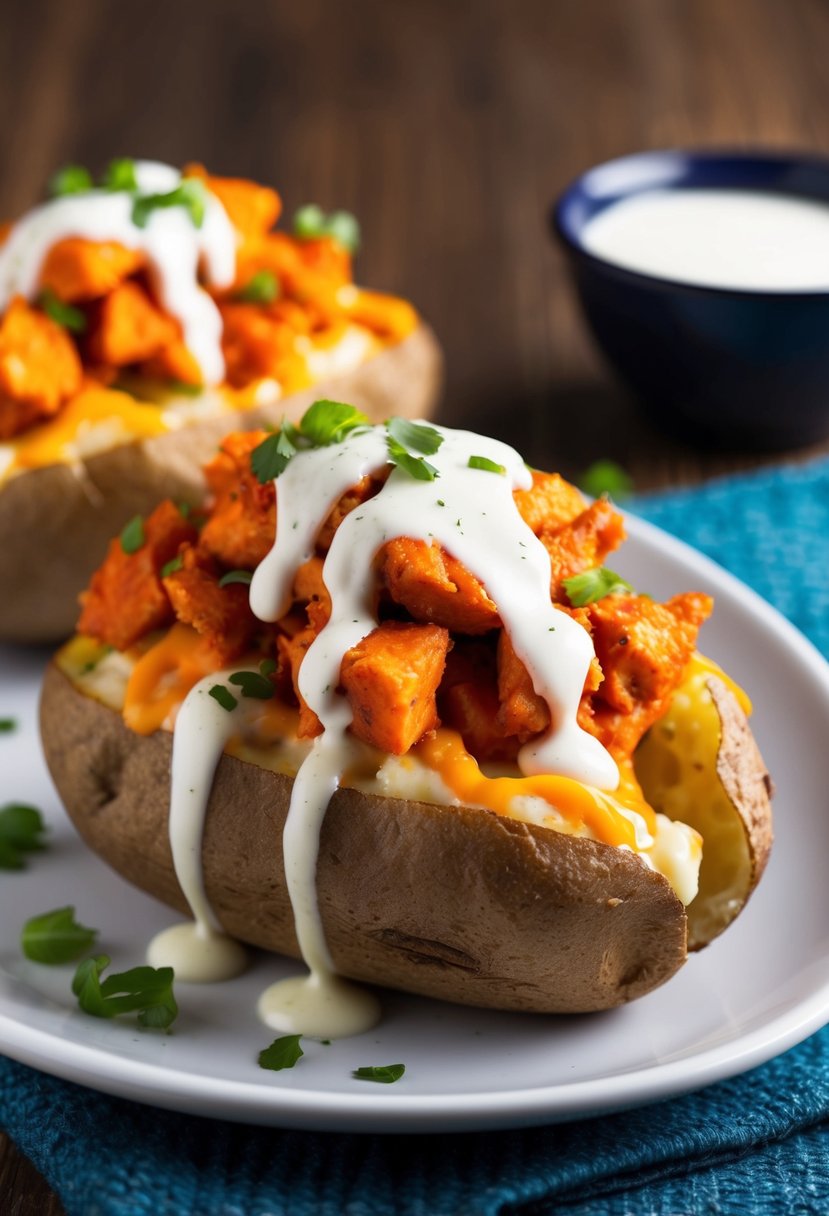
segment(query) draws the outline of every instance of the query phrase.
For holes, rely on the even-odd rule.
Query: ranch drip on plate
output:
[[[327,947],[316,896],[316,872],[320,830],[329,801],[338,788],[353,749],[350,703],[338,690],[342,657],[377,627],[373,604],[373,560],[385,542],[401,536],[441,545],[478,578],[495,604],[513,646],[550,710],[550,730],[521,749],[517,762],[524,776],[556,773],[600,790],[614,790],[620,781],[617,765],[599,741],[580,727],[575,718],[594,651],[588,632],[550,601],[550,555],[518,511],[512,491],[532,486],[532,473],[511,446],[470,433],[435,428],[442,442],[430,460],[437,476],[421,481],[395,465],[378,493],[347,514],[336,530],[323,567],[323,579],[331,600],[331,617],[308,649],[299,672],[300,693],[324,726],[297,769],[283,841],[284,866],[299,943],[309,974],[272,985],[259,1000],[260,1017],[276,1029],[332,1038],[367,1030],[380,1012],[373,996],[337,976]],[[196,921],[164,932],[149,947],[153,965],[173,965],[180,979],[197,980],[235,974],[242,962],[237,947],[223,935],[205,897],[200,862],[202,832],[213,773],[228,740],[240,727],[209,693],[222,674],[198,682],[183,702],[175,723],[172,770],[171,840],[177,876]],[[365,476],[389,465],[386,427],[362,427],[341,442],[296,453],[276,481],[277,523],[274,547],[255,571],[250,589],[251,608],[262,621],[277,621],[290,606],[292,581],[298,567],[313,555],[317,533],[342,495]]]

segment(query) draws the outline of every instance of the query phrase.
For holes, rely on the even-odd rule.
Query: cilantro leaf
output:
[[[280,286],[275,274],[266,268],[256,272],[246,284],[238,292],[235,298],[241,301],[259,304],[265,304],[273,302],[280,295]]]
[[[219,587],[222,588],[234,584],[241,584],[250,585],[253,576],[251,572],[243,569],[237,569],[226,572],[219,580]]]
[[[293,1068],[297,1062],[304,1054],[299,1044],[301,1036],[297,1034],[284,1036],[275,1040],[270,1046],[259,1053],[258,1061],[260,1068],[276,1071]]]
[[[45,847],[41,838],[46,829],[41,813],[35,808],[27,804],[13,803],[0,807],[0,869],[19,870],[26,866],[23,854],[40,850]]]
[[[21,935],[21,946],[23,954],[32,961],[48,964],[59,964],[73,961],[92,946],[98,934],[97,930],[85,927],[77,923],[74,918],[75,907],[67,906],[31,918],[24,924]]]
[[[229,682],[240,688],[243,697],[252,699],[267,700],[272,698],[276,692],[273,684],[266,674],[249,671],[238,671],[230,675]]]
[[[502,475],[506,475],[506,467],[482,456],[473,455],[469,457],[468,464],[468,468],[486,471]]]
[[[147,966],[139,966],[125,972],[112,974],[101,982],[101,975],[111,961],[108,955],[98,955],[85,960],[78,965],[72,984],[72,991],[77,997],[81,1010],[93,1016],[110,1018],[126,1013],[137,1012],[139,1024],[145,1027],[165,1029],[171,1025],[179,1011],[173,992],[174,971],[171,967],[154,968]]]
[[[389,1084],[398,1081],[405,1073],[405,1064],[393,1064],[386,1066],[362,1066],[352,1072],[353,1078]]]
[[[617,574],[605,567],[596,567],[563,580],[563,586],[572,606],[579,607],[594,603],[608,595],[633,592],[631,584]]]
[[[206,192],[202,183],[194,178],[186,178],[174,189],[166,193],[146,195],[136,198],[132,210],[132,220],[136,227],[145,229],[154,211],[159,209],[180,206],[187,210],[194,226],[199,229],[203,224],[206,207]]]
[[[303,240],[317,239],[325,234],[325,227],[326,219],[325,214],[317,204],[306,204],[296,211],[293,218],[293,231],[295,236]]]
[[[369,420],[366,415],[352,406],[344,403],[323,399],[314,402],[303,415],[299,428],[301,435],[308,440],[313,447],[327,446],[342,441],[351,431],[369,424]]]
[[[183,555],[179,554],[173,558],[162,566],[160,573],[162,578],[166,578],[183,568]]]
[[[326,214],[317,204],[306,204],[296,211],[293,218],[293,230],[295,237],[301,240],[315,240],[328,237],[336,241],[351,254],[357,253],[361,238],[359,222],[352,213],[341,210]]]
[[[623,467],[611,460],[603,458],[591,464],[578,479],[579,488],[592,497],[597,498],[607,494],[618,501],[629,495],[633,489],[633,480]]]
[[[140,515],[135,515],[123,528],[120,535],[120,541],[122,549],[125,554],[131,555],[138,551],[145,543],[145,537],[143,520]]]
[[[44,290],[38,298],[38,303],[44,313],[58,324],[73,333],[80,334],[85,332],[87,327],[87,318],[83,311],[62,301],[51,290]]]
[[[251,452],[251,467],[254,474],[262,484],[279,477],[284,471],[290,461],[297,452],[297,448],[287,433],[284,424],[281,430],[270,435]]]
[[[238,701],[224,685],[218,684],[213,686],[209,690],[209,695],[214,698],[223,709],[230,712],[236,708]]]
[[[437,469],[422,457],[413,456],[398,442],[389,435],[387,439],[387,450],[390,462],[401,468],[414,478],[418,480],[431,481],[439,476]]]
[[[73,165],[67,165],[57,171],[49,180],[48,191],[51,197],[60,197],[87,192],[93,188],[92,178],[88,170],[81,166]]]
[[[359,222],[353,214],[346,211],[340,210],[328,215],[326,225],[326,234],[337,242],[351,254],[355,254],[359,248],[361,240],[361,232]]]
[[[445,437],[432,427],[397,417],[391,417],[386,424],[388,435],[400,445],[426,455],[430,455],[436,453],[442,444]]]
[[[16,719],[9,717],[4,718],[0,718],[0,733],[13,733],[17,728],[18,724]]]
[[[135,161],[130,158],[116,158],[109,163],[103,177],[102,183],[104,188],[112,192],[122,191],[133,192],[139,189],[135,171]]]

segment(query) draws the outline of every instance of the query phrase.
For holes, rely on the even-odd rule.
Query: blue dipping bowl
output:
[[[690,285],[618,267],[584,250],[582,237],[591,218],[622,199],[653,189],[715,188],[779,194],[829,203],[829,159],[797,154],[659,151],[627,156],[590,169],[569,186],[552,209],[551,222],[566,251],[586,317],[605,355],[636,395],[653,424],[690,444],[725,450],[775,450],[806,445],[829,436],[829,291],[780,292]]]

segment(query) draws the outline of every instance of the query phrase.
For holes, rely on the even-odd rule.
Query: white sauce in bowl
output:
[[[786,195],[731,189],[678,189],[644,191],[611,205],[588,222],[581,236],[582,247],[589,253],[619,267],[660,278],[690,284],[739,290],[780,292],[829,291],[829,204]]]

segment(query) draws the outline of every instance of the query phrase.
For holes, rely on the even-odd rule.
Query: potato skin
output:
[[[337,969],[350,978],[469,1005],[521,1011],[574,1013],[608,1009],[644,994],[670,978],[685,961],[686,913],[667,881],[627,851],[510,820],[480,809],[443,807],[370,796],[342,788],[331,802],[323,826],[316,885],[326,937]],[[41,701],[41,731],[49,770],[74,824],[89,846],[128,881],[183,913],[188,910],[173,870],[167,831],[171,737],[166,731],[142,738],[128,729],[117,712],[84,695],[54,663],[47,670]],[[290,797],[291,779],[225,755],[218,766],[205,827],[203,859],[207,895],[222,925],[234,937],[276,952],[299,957],[283,870],[281,836]]]
[[[228,429],[248,429],[280,423],[284,416],[296,422],[313,401],[324,396],[349,401],[378,422],[392,413],[412,418],[431,414],[442,385],[442,354],[432,331],[423,324],[406,339],[380,352],[350,373],[318,384],[272,405],[204,421],[150,439],[118,446],[87,458],[81,467],[57,463],[14,476],[0,490],[0,584],[15,590],[0,600],[0,640],[27,643],[57,642],[70,635],[78,618],[78,597],[105,554],[108,543],[135,514],[147,515],[165,496],[195,504],[203,499],[205,488],[202,468]]]

